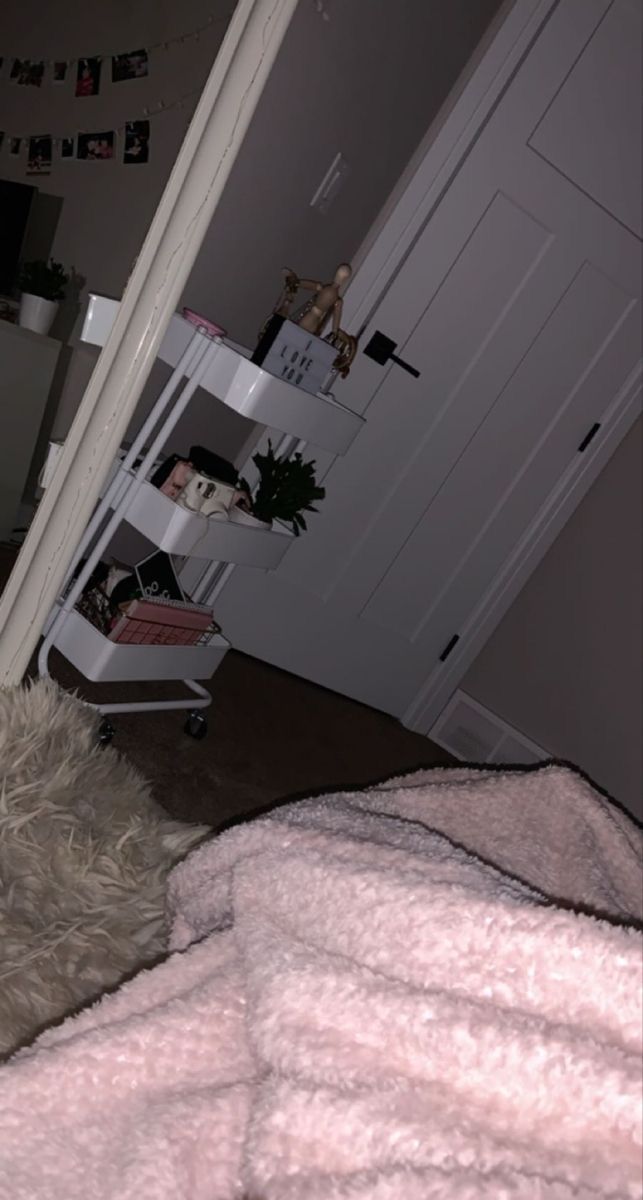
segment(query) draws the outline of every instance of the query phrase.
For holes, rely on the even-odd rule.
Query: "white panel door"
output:
[[[394,365],[382,368],[361,353],[340,399],[366,416],[366,425],[344,459],[337,459],[326,473],[323,509],[273,574],[237,569],[217,600],[217,616],[235,647],[396,715],[402,715],[442,657],[573,459],[585,435],[602,416],[640,356],[641,289],[640,246],[635,227],[640,204],[639,131],[629,103],[637,84],[638,56],[631,53],[641,26],[639,0],[564,0],[553,13],[432,216],[360,340],[363,348],[377,329],[398,343],[397,354],[422,372],[417,380]]]

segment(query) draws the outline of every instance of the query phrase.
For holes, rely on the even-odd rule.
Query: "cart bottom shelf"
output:
[[[219,634],[206,645],[178,646],[120,644],[109,640],[79,613],[72,610],[66,617],[52,644],[90,681],[103,682],[160,680],[209,679],[215,672],[229,648],[229,642]]]

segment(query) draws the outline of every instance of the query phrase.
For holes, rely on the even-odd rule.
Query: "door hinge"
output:
[[[439,658],[440,661],[443,662],[447,659],[450,654],[459,640],[460,635],[455,634],[450,640],[445,647]]]
[[[583,439],[578,447],[578,452],[583,453],[600,429],[602,424],[596,422],[590,429]]]

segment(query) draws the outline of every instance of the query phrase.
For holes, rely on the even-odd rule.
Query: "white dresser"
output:
[[[59,341],[32,332],[5,321],[0,321],[0,541],[7,540],[13,530],[37,440],[61,346]]]

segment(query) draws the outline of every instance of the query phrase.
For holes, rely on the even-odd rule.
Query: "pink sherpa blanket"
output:
[[[201,847],[170,878],[171,956],[86,1011],[47,1032],[0,1070],[0,1194],[3,1200],[283,1200],[590,1200],[641,1196],[641,939],[635,927],[642,892],[637,828],[571,770],[549,767],[525,774],[438,770],[362,792],[337,794],[282,807]]]

